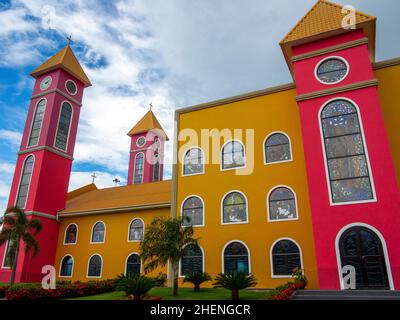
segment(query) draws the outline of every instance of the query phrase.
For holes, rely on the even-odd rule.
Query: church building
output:
[[[353,28],[343,27],[342,6],[323,0],[319,0],[281,41],[280,46],[294,82],[249,93],[175,110],[172,180],[163,179],[164,147],[169,138],[151,109],[129,132],[130,143],[127,185],[100,189],[94,183],[68,193],[68,189],[84,89],[92,85],[69,45],[31,72],[35,82],[13,180],[8,205],[24,209],[27,215],[41,220],[44,228],[38,236],[40,251],[35,258],[21,250],[18,259],[16,282],[39,282],[42,278],[41,270],[44,265],[55,265],[59,280],[84,281],[113,278],[122,273],[144,273],[139,247],[149,224],[156,216],[189,217],[181,223],[193,226],[199,245],[188,245],[179,266],[181,285],[185,275],[195,272],[207,272],[213,277],[222,272],[242,271],[254,274],[260,288],[272,288],[291,280],[293,268],[301,268],[313,289],[345,289],[342,267],[353,266],[356,273],[356,289],[400,290],[400,133],[400,58],[375,62],[377,18],[357,11]],[[9,281],[11,271],[7,244],[0,247],[0,282]],[[172,282],[166,265],[151,272],[150,277],[164,272]]]

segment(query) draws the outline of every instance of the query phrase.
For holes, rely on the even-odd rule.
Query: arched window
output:
[[[154,155],[153,173],[153,177],[152,181],[155,182],[160,180],[160,158],[158,152],[155,152]]]
[[[131,223],[129,229],[129,241],[139,241],[143,240],[144,231],[144,227],[143,222],[141,219],[134,219]]]
[[[231,243],[225,248],[224,253],[224,273],[235,272],[244,272],[249,273],[249,254],[246,246],[239,242],[236,241]]]
[[[63,102],[61,109],[60,114],[57,131],[55,143],[55,147],[64,151],[66,151],[68,143],[69,132],[72,116],[72,106],[67,102]]]
[[[100,255],[96,254],[94,254],[94,255],[90,257],[88,267],[88,277],[101,277],[102,267],[102,259]]]
[[[140,274],[141,272],[141,259],[139,255],[137,254],[130,254],[128,258],[126,264],[126,274]]]
[[[242,193],[234,191],[236,192],[231,192],[226,195],[223,200],[223,223],[239,223],[247,221],[247,205],[245,196]]]
[[[188,175],[199,174],[204,172],[204,156],[202,150],[199,148],[192,148],[185,152],[185,154],[183,164],[183,175]]]
[[[182,208],[182,214],[183,220],[182,222],[184,226],[191,226],[202,225],[204,224],[203,217],[203,210],[204,210],[202,201],[199,197],[195,196],[191,196],[184,201]]]
[[[195,273],[202,273],[203,271],[203,253],[201,249],[198,245],[194,244],[189,244],[184,248],[184,252],[181,260],[181,264],[180,275],[183,276]]]
[[[62,259],[60,272],[60,276],[63,277],[70,277],[72,276],[73,266],[73,260],[72,256],[68,255]]]
[[[143,181],[144,161],[144,154],[142,153],[138,153],[135,158],[134,173],[134,184],[141,184]]]
[[[288,137],[284,134],[280,133],[274,133],[267,138],[265,142],[264,148],[265,156],[265,162],[267,163],[282,162],[289,161],[292,159],[290,142]]]
[[[91,242],[94,243],[103,243],[105,238],[105,225],[104,223],[100,221],[95,224],[92,231],[92,238]]]
[[[228,169],[244,167],[245,165],[245,154],[244,147],[242,143],[238,141],[229,141],[229,142],[225,144],[222,150],[222,169]]]
[[[363,134],[356,107],[350,102],[346,100],[340,99],[328,103],[323,109],[321,113],[321,120],[327,166],[328,170],[329,186],[331,197],[333,203],[338,203],[370,200],[374,199],[374,195],[370,177],[369,166],[364,144]]]
[[[34,157],[35,156],[31,155],[25,159],[25,161],[22,172],[16,202],[16,207],[23,209],[25,208],[29,190],[30,183],[34,165]]]
[[[75,244],[77,240],[77,228],[76,224],[70,224],[67,228],[65,233],[65,237],[64,244]]]
[[[299,248],[296,243],[288,239],[280,240],[273,245],[272,252],[272,256],[273,276],[291,276],[293,273],[293,269],[298,268],[302,268],[300,252]]]
[[[40,100],[36,107],[35,113],[33,119],[30,135],[28,143],[28,147],[34,146],[38,144],[39,137],[43,121],[46,105],[46,99],[41,99],[43,100]]]
[[[269,220],[277,220],[296,219],[297,217],[296,205],[296,201],[294,193],[289,189],[285,187],[278,187],[271,192],[268,200],[269,204]]]

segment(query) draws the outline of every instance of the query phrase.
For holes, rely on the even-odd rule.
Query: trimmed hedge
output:
[[[92,295],[115,291],[114,286],[114,280],[104,280],[102,281],[90,281],[85,283],[81,282],[58,282],[55,289],[46,290],[42,288],[40,284],[17,284],[12,287],[6,288],[6,298],[9,300],[49,300],[62,299]]]

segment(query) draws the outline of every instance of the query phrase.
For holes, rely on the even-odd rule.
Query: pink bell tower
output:
[[[168,137],[157,119],[151,109],[150,109],[136,125],[130,130],[128,134],[131,138],[131,142],[128,177],[128,185],[133,184],[140,184],[159,181],[163,181],[163,162],[165,141],[168,141]]]
[[[65,207],[79,119],[80,111],[84,89],[91,84],[69,45],[54,55],[31,73],[36,80],[34,86],[17,161],[8,204],[9,207],[15,206],[24,210],[27,215],[41,220],[44,229],[37,236],[39,243],[39,254],[35,257],[25,253],[22,242],[17,263],[16,282],[34,282],[41,281],[42,276],[41,271],[43,265],[53,265],[54,261],[58,231],[57,212]],[[0,273],[0,281],[9,281],[11,274],[11,267],[6,258],[7,245],[0,247],[1,268]]]

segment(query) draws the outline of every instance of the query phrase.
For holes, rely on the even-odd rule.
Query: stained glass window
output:
[[[134,177],[134,184],[141,184],[143,179],[144,163],[144,157],[143,153],[138,153],[135,158]]]
[[[265,155],[266,163],[271,163],[291,160],[291,152],[289,139],[285,134],[277,133],[270,136],[265,142],[265,151],[264,149]]]
[[[223,203],[223,223],[228,223],[247,222],[247,215],[246,200],[243,194],[236,192],[232,192],[225,196]]]
[[[333,203],[340,203],[344,202],[369,200],[374,198],[370,178],[370,174],[363,142],[362,133],[357,111],[353,104],[345,100],[335,100],[327,105],[322,111],[321,118],[325,148],[332,198]]]
[[[203,225],[203,203],[202,201],[199,197],[193,196],[187,199],[186,199],[183,205],[182,210],[182,215],[183,219],[182,224],[185,226],[190,226]]]
[[[338,82],[344,78],[347,74],[348,68],[346,64],[343,60],[336,58],[332,58],[324,61],[318,66],[317,71],[317,76],[320,81],[324,83],[331,84]]]
[[[68,226],[65,234],[65,239],[64,243],[67,244],[75,244],[77,239],[77,226],[74,224],[72,224]]]
[[[244,272],[249,273],[249,257],[247,249],[242,243],[238,242],[232,242],[225,248],[224,253],[224,273],[235,272]]]
[[[159,155],[156,151],[154,155],[153,173],[153,182],[159,181],[160,177],[160,160]]]
[[[245,165],[245,158],[244,147],[241,142],[235,141],[230,141],[223,147],[222,152],[222,168],[224,169],[228,169],[244,167]]]
[[[301,264],[300,251],[297,245],[292,241],[284,239],[286,240],[281,240],[276,243],[273,248],[272,252],[273,274],[281,276],[291,276],[293,272],[293,269],[298,268],[302,268]]]
[[[105,226],[103,222],[98,222],[94,225],[92,235],[92,243],[101,242],[99,243],[104,242],[105,234]]]
[[[126,270],[126,274],[140,274],[141,270],[141,259],[139,255],[135,254],[131,254],[128,258],[127,261]]]
[[[188,175],[202,173],[204,170],[204,162],[203,153],[201,149],[197,148],[191,148],[185,153],[183,167],[183,175]]]
[[[278,220],[293,219],[297,218],[296,206],[295,197],[293,193],[290,189],[284,187],[280,187],[273,190],[270,194],[269,199],[269,212],[270,220]]]
[[[72,114],[72,107],[68,102],[64,102],[62,105],[60,115],[57,131],[55,146],[56,147],[64,151],[66,151],[68,140],[70,126],[71,122]]]
[[[70,277],[72,276],[73,264],[73,260],[72,256],[68,255],[64,257],[61,264],[60,276],[66,277]]]
[[[189,244],[191,245],[187,245],[184,249],[184,252],[181,261],[181,272],[180,272],[182,276],[191,274],[196,273],[202,273],[203,271],[203,254],[201,248],[197,245],[193,244]]]
[[[26,158],[22,172],[19,188],[16,203],[16,207],[23,209],[25,208],[29,190],[29,187],[33,170],[34,162],[34,157],[31,155]]]
[[[36,108],[33,120],[29,139],[28,146],[34,146],[38,144],[39,137],[43,121],[46,105],[46,101],[47,100],[44,99],[40,100],[36,107]]]
[[[138,241],[143,240],[143,234],[144,228],[142,220],[138,219],[134,219],[130,225],[129,232],[129,240],[132,241]]]
[[[88,274],[89,277],[99,277],[101,276],[102,262],[102,258],[98,255],[96,254],[91,257],[89,261]]]

